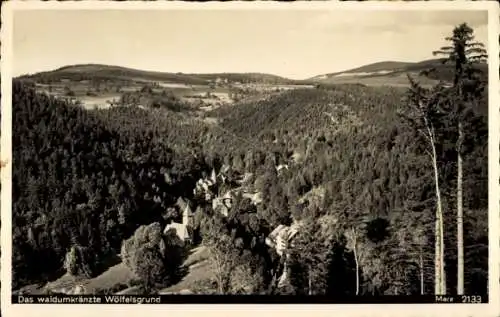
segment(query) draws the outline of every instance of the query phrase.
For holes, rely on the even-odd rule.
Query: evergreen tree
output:
[[[474,131],[475,127],[471,123],[470,117],[475,115],[472,106],[476,105],[472,101],[479,96],[484,86],[481,80],[480,76],[482,72],[477,66],[481,63],[485,63],[487,56],[484,44],[474,40],[474,30],[465,23],[463,23],[454,28],[452,36],[445,39],[452,45],[443,47],[439,50],[432,53],[446,57],[442,62],[454,65],[453,86],[453,92],[454,96],[450,113],[450,120],[456,125],[457,179],[457,213],[456,217],[457,227],[457,294],[464,295],[464,256],[463,221],[463,158],[464,150],[463,145],[466,131]]]
[[[294,287],[298,290],[300,290],[309,295],[327,294],[327,282],[329,262],[329,257],[332,247],[332,237],[323,236],[319,224],[316,219],[309,217],[301,222],[299,233],[294,237],[292,245],[290,249],[292,262],[296,262],[291,264],[294,277]],[[305,275],[299,279],[296,276],[300,274]],[[303,281],[305,284],[298,283],[298,281]],[[296,269],[300,269],[299,273]]]

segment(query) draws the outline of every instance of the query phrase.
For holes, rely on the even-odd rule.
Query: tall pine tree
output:
[[[464,249],[463,226],[463,145],[466,131],[472,128],[467,119],[472,115],[471,101],[476,98],[483,88],[480,78],[481,72],[477,65],[478,64],[486,61],[487,55],[483,44],[475,40],[473,29],[465,23],[463,23],[454,28],[452,36],[445,39],[451,44],[443,47],[439,50],[432,53],[435,55],[445,56],[444,63],[449,63],[454,66],[453,87],[452,89],[455,97],[451,104],[450,115],[452,123],[456,126],[456,131],[457,135],[456,139],[457,165],[457,213],[456,217],[457,225],[457,294],[464,295]]]

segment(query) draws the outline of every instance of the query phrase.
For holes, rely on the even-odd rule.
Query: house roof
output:
[[[251,200],[253,204],[257,204],[261,203],[263,199],[262,198],[262,193],[260,192],[252,193],[245,192],[242,197],[251,199]]]
[[[268,235],[268,239],[274,243],[276,243],[277,238],[281,232],[287,228],[285,225],[280,224]]]
[[[276,227],[269,235],[266,239],[266,244],[271,247],[276,248],[277,254],[282,255],[284,249],[286,249],[290,240],[294,238],[296,234],[300,231],[301,222],[295,222],[290,226],[286,226],[281,224]]]
[[[177,234],[182,240],[190,238],[189,232],[187,226],[183,224],[174,222],[169,224],[165,227],[164,233],[166,233],[170,230],[174,230]]]
[[[213,198],[212,205],[213,210],[221,213],[225,216],[227,216],[229,212],[229,210],[228,208],[224,203],[225,198],[218,197],[214,199]]]

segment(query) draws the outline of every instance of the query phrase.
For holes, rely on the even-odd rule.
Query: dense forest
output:
[[[174,236],[161,237],[163,226],[181,217],[169,208],[182,196],[193,203],[195,242],[209,248],[214,271],[212,280],[200,282],[200,292],[224,294],[284,294],[379,295],[425,294],[462,292],[460,283],[462,266],[465,294],[487,294],[488,270],[488,126],[487,85],[472,67],[479,50],[467,51],[465,44],[473,43],[472,30],[461,24],[454,33],[456,55],[446,51],[455,70],[453,85],[424,88],[410,78],[411,88],[367,87],[360,85],[335,85],[276,92],[258,101],[245,101],[207,113],[219,121],[211,126],[176,107],[146,108],[122,107],[89,111],[36,91],[30,83],[13,81],[13,288],[49,281],[66,272],[77,275],[96,276],[121,258],[140,278],[146,292],[177,282],[185,251]],[[252,175],[245,186],[262,194],[262,203],[255,205],[240,195],[232,205],[229,216],[224,217],[193,192],[196,182],[221,166],[227,166],[228,186],[241,175]],[[276,276],[284,262],[264,240],[280,224],[289,225],[296,221],[302,224],[286,262],[291,271],[288,286],[276,288]],[[463,227],[457,226],[457,209],[462,211]],[[287,165],[286,169],[276,171],[279,165]],[[439,275],[442,266],[447,274]]]
[[[147,71],[143,71],[117,66],[111,66],[96,64],[86,64],[82,65],[73,65],[62,67],[54,71],[43,72],[31,75],[22,76],[23,79],[33,79],[40,83],[47,84],[60,81],[62,79],[71,80],[76,82],[85,80],[87,81],[116,82],[118,81],[126,83],[135,82],[130,78],[142,78],[153,81],[166,80],[170,80],[174,82],[180,82],[188,84],[205,84],[206,80],[183,74],[165,73]]]

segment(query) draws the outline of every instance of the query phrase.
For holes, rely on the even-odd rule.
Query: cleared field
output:
[[[116,101],[120,99],[120,95],[118,94],[113,94],[115,95],[93,96],[82,96],[77,98],[81,101],[85,108],[89,109],[100,108],[109,108],[110,106],[109,102],[114,100]]]
[[[135,275],[125,264],[121,263],[110,268],[106,271],[97,277],[88,281],[88,283],[84,284],[87,293],[95,293],[98,291],[106,290],[110,290],[120,285],[127,285],[137,277]]]
[[[33,285],[27,286],[21,289],[21,292],[32,294],[45,294],[49,292],[66,293],[71,293],[77,286],[83,286],[84,292],[86,294],[94,294],[104,292],[109,293],[118,288],[125,288],[136,278],[133,272],[124,264],[120,263],[111,267],[100,275],[94,278],[87,279],[87,278],[76,277],[66,274],[55,280],[43,285]]]
[[[120,263],[111,267],[103,273],[96,277],[88,279],[79,277],[76,277],[66,274],[55,280],[44,285],[32,285],[21,288],[21,292],[32,294],[46,294],[47,292],[70,293],[78,286],[82,286],[85,294],[107,293],[126,294],[133,294],[139,290],[136,286],[127,287],[136,279],[135,275],[124,263]],[[208,260],[208,252],[205,247],[199,247],[192,250],[191,253],[185,261],[184,265],[189,271],[180,282],[167,288],[160,290],[159,293],[173,293],[191,289],[199,281],[206,280],[211,277],[211,272]]]
[[[102,82],[97,84],[87,80],[76,81],[64,80],[50,84],[36,83],[37,91],[59,97],[68,97],[80,101],[84,108],[89,110],[98,109],[106,109],[110,107],[110,103],[119,101],[124,93],[141,95],[139,104],[145,105],[147,101],[157,97],[161,98],[165,92],[170,93],[179,99],[200,109],[205,112],[210,111],[224,104],[231,104],[238,100],[250,98],[256,93],[290,90],[304,88],[313,88],[313,85],[295,84],[227,83],[223,85],[179,83],[174,82],[147,80],[139,78],[129,78],[129,83],[117,82]],[[151,87],[152,95],[144,94],[141,90],[148,85]]]
[[[190,89],[191,87],[190,85],[178,83],[159,83],[159,86],[163,88],[183,88]]]
[[[380,86],[403,87],[409,87],[409,82],[406,74],[400,73],[399,74],[382,76],[372,76],[368,77],[358,76],[354,76],[350,77],[346,76],[335,77],[328,80],[329,84],[363,84],[369,86]],[[416,74],[411,75],[418,80],[423,86],[429,86],[437,84],[438,81],[423,77]]]

